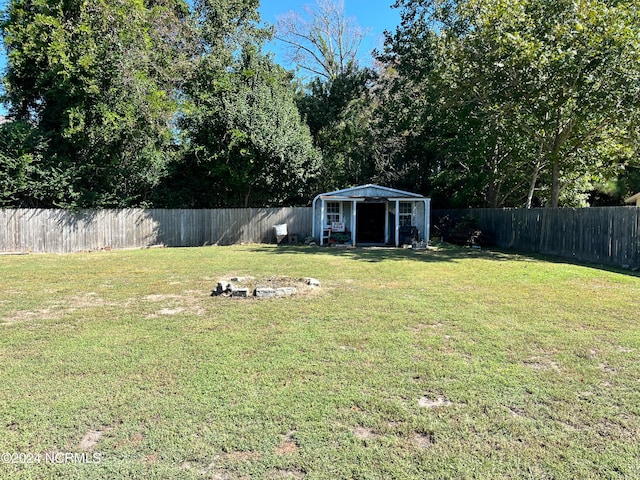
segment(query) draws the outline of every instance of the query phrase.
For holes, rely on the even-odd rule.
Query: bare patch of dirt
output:
[[[277,455],[287,455],[296,453],[299,451],[299,447],[297,443],[294,438],[296,432],[289,432],[283,439],[281,443],[274,450]]]
[[[433,433],[424,433],[416,432],[413,439],[415,444],[420,448],[425,449],[429,448],[435,444],[435,439]]]
[[[4,318],[2,324],[5,325],[10,325],[18,323],[31,322],[41,320],[54,320],[60,318],[62,315],[62,310],[55,310],[52,308],[44,308],[46,309],[41,309],[29,311],[17,311]]]
[[[95,292],[88,292],[90,293],[75,295],[54,301],[48,303],[47,307],[34,310],[22,310],[16,311],[5,317],[0,324],[10,325],[15,323],[32,322],[40,320],[56,320],[61,318],[64,314],[84,309],[102,307],[108,305],[115,305],[108,303]]]
[[[105,433],[109,432],[113,428],[109,427],[104,427],[94,430],[88,430],[86,434],[83,436],[78,445],[79,450],[92,450],[98,443]]]
[[[166,316],[176,315],[181,313],[184,312],[184,308],[175,308],[173,309],[165,308],[160,310],[156,313],[159,315],[168,315]]]
[[[147,318],[157,318],[163,316],[172,316],[182,314],[186,314],[202,316],[205,311],[200,304],[203,298],[200,292],[191,291],[187,291],[180,295],[176,294],[154,294],[145,296],[144,300],[151,303],[164,303],[163,307],[154,313],[147,315]]]
[[[430,398],[425,396],[418,399],[418,406],[424,408],[436,408],[444,406],[449,406],[453,403],[449,401],[440,396],[436,398]]]
[[[98,296],[98,294],[94,292],[90,292],[82,295],[77,295],[72,297],[65,302],[68,307],[72,309],[92,308],[106,305],[107,302],[102,298]]]
[[[374,431],[368,428],[360,426],[359,426],[353,429],[353,435],[360,439],[365,440],[369,440],[376,439],[378,436]]]
[[[600,369],[605,372],[610,373],[614,373],[618,370],[617,369],[606,364],[602,363],[600,363],[599,366]]]
[[[535,370],[554,370],[559,371],[560,369],[557,363],[545,357],[532,357],[524,361],[524,365]]]

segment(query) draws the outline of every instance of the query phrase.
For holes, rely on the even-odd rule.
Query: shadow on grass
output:
[[[526,257],[532,260],[556,264],[560,264],[585,267],[623,275],[631,277],[640,278],[640,271],[628,268],[624,268],[612,265],[599,264],[591,262],[559,256],[544,254],[530,253],[504,249],[494,249],[494,251],[499,251],[505,254],[515,256]]]
[[[395,261],[412,260],[426,262],[455,262],[470,258],[484,258],[492,260],[501,261],[513,259],[513,255],[506,254],[496,251],[473,249],[447,245],[425,250],[417,250],[388,247],[356,247],[350,248],[328,247],[314,247],[282,245],[268,251],[275,254],[321,255],[348,258],[360,261],[375,263],[386,261]],[[263,253],[264,250],[254,249]]]
[[[357,247],[351,248],[317,247],[282,245],[268,251],[275,254],[323,255],[350,258],[355,260],[375,263],[386,261],[395,261],[410,260],[426,262],[457,262],[472,258],[496,261],[535,261],[580,266],[640,278],[640,272],[613,266],[598,264],[555,256],[497,248],[485,249],[475,249],[447,244],[443,244],[428,250],[420,250],[404,249],[392,247]]]

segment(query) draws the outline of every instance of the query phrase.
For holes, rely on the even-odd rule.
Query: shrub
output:
[[[437,219],[434,227],[440,234],[443,241],[457,245],[476,246],[487,246],[493,244],[493,239],[491,234],[480,229],[478,219],[470,215],[466,215],[460,219],[452,219],[450,216],[446,215]]]

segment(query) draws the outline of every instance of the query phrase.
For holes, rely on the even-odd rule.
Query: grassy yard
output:
[[[366,249],[338,250],[247,246],[0,257],[0,478],[38,479],[78,478],[285,479],[640,478],[640,278],[634,275],[504,253],[448,248],[435,252]],[[315,277],[323,283],[320,291],[299,297],[243,300],[209,296],[219,278],[232,275]]]

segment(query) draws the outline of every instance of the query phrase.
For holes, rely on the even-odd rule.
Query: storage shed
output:
[[[430,199],[418,194],[372,184],[368,184],[320,194],[315,197],[312,204],[313,216],[313,237],[322,245],[333,243],[340,243],[356,245],[393,245],[398,246],[420,240],[428,241],[430,230]]]

